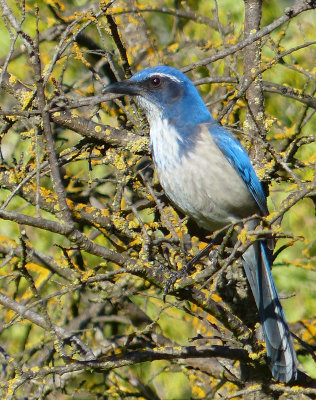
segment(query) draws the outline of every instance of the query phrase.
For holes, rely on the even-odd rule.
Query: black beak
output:
[[[141,91],[141,89],[139,83],[131,81],[132,80],[122,80],[124,81],[116,82],[115,83],[108,85],[104,90],[103,88],[103,93],[112,93],[125,95],[139,95]]]

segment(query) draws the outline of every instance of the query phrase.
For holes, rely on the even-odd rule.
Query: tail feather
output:
[[[253,244],[243,255],[243,265],[255,299],[259,312],[260,321],[262,325],[268,356],[273,377],[279,381],[288,383],[291,380],[296,378],[297,370],[296,368],[297,360],[291,336],[272,276],[265,242],[261,241]]]

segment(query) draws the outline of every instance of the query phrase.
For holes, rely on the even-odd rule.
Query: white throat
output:
[[[137,95],[137,103],[145,110],[150,126],[150,138],[154,161],[158,170],[163,170],[167,168],[171,168],[175,163],[179,163],[179,143],[183,140],[172,124],[170,124],[166,118],[163,119],[161,110],[156,105]]]

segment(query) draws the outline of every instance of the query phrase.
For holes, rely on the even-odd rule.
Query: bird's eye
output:
[[[158,77],[153,77],[151,80],[151,85],[154,87],[159,87],[161,82],[160,78]]]

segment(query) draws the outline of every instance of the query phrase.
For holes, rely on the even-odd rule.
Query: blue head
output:
[[[183,126],[194,125],[205,122],[210,122],[213,120],[201,97],[193,84],[183,73],[176,69],[169,66],[156,66],[145,69],[137,73],[130,79],[112,84],[104,91],[114,93],[131,95],[136,96],[136,100],[146,113],[148,119],[151,125],[158,118],[165,119],[179,131],[190,131]]]

